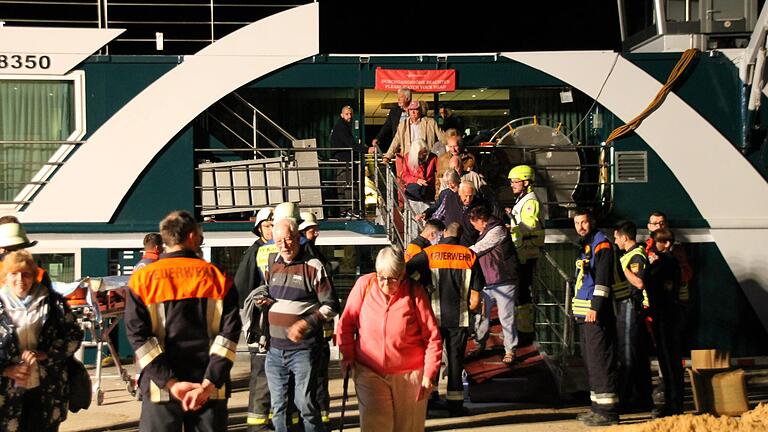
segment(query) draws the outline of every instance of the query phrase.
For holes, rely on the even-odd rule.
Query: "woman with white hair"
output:
[[[57,431],[60,423],[66,419],[68,407],[68,383],[67,362],[78,348],[84,335],[62,296],[36,281],[37,267],[30,253],[22,250],[9,253],[3,258],[0,279],[4,284],[0,292],[0,389],[0,431]]]
[[[425,290],[420,284],[408,278],[405,273],[405,264],[402,251],[393,247],[385,247],[376,257],[376,272],[361,277],[352,289],[337,327],[339,347],[343,357],[342,370],[353,375],[359,404],[361,430],[377,432],[401,432],[423,431],[426,415],[427,399],[431,392],[432,382],[439,370],[442,354],[442,344],[439,330]]]
[[[407,162],[403,168],[402,178],[404,185],[406,198],[411,202],[411,206],[416,214],[422,213],[434,199],[435,193],[437,158],[435,154],[429,152],[428,146],[424,140],[419,139],[413,142],[409,151]]]

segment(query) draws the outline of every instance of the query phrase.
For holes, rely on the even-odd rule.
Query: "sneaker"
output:
[[[592,411],[586,411],[588,412],[578,414],[577,416],[577,420],[584,422],[585,422],[593,417],[595,413]]]
[[[452,407],[449,409],[449,413],[450,417],[462,417],[469,416],[470,414],[469,410],[465,407],[463,406],[459,406],[461,407]]]
[[[592,417],[584,421],[584,424],[591,427],[615,425],[619,424],[619,416],[616,414],[612,414],[604,415],[599,413],[595,413]]]
[[[104,367],[109,367],[114,365],[115,363],[113,358],[111,355],[107,355],[102,359],[101,366]]]

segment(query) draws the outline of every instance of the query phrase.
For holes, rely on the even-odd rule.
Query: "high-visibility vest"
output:
[[[269,242],[259,247],[256,257],[256,264],[259,271],[261,272],[262,280],[266,282],[266,275],[268,271],[270,262],[269,261],[270,256],[278,253],[278,248],[274,241],[270,240]]]
[[[644,261],[647,263],[647,255],[644,249],[643,245],[639,244],[631,250],[626,252],[620,259],[615,261],[618,265],[614,267],[614,279],[615,283],[612,286],[613,293],[615,301],[622,301],[630,296],[630,288],[633,288],[624,275],[624,269],[628,266],[630,261],[633,257],[638,255],[642,256]]]
[[[545,234],[540,217],[540,205],[537,196],[533,191],[527,193],[515,203],[512,209],[511,216],[511,235],[520,261],[524,263],[528,259],[537,259],[540,255],[540,250],[544,243]]]
[[[572,303],[572,312],[574,316],[584,318],[591,307],[592,299],[594,295],[595,285],[594,275],[595,271],[595,260],[593,259],[596,253],[606,248],[611,249],[611,244],[605,235],[601,231],[597,231],[594,235],[590,243],[584,246],[576,262],[576,274],[575,293]]]

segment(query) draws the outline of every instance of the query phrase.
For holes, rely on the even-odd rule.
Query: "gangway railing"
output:
[[[535,309],[537,341],[544,351],[548,354],[556,357],[573,355],[575,353],[573,320],[570,313],[573,294],[574,280],[547,249],[543,249],[535,273],[534,289],[532,293]]]
[[[249,148],[254,150],[254,157],[267,157],[257,149],[261,147],[277,149],[288,147],[300,140],[288,132],[247,100],[235,92],[233,92],[220,100],[206,111],[205,117],[208,123],[209,131],[217,130],[223,133],[222,141],[231,147],[238,148]]]

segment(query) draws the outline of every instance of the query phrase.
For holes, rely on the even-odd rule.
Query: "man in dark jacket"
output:
[[[400,122],[408,117],[406,107],[410,104],[412,96],[411,90],[407,88],[402,88],[398,90],[398,99],[397,106],[391,109],[388,114],[385,122],[377,135],[372,141],[372,147],[369,148],[369,153],[373,153],[375,147],[379,146],[379,151],[382,155],[388,151],[390,144],[396,133]]]
[[[352,160],[350,150],[356,153],[354,159],[359,161],[368,149],[363,144],[359,144],[353,135],[352,126],[353,109],[348,105],[342,108],[339,116],[330,134],[331,147],[336,149],[333,158],[342,161],[348,161]],[[345,150],[337,150],[342,148]]]
[[[474,311],[478,306],[482,282],[481,270],[474,253],[466,247],[458,245],[462,227],[457,223],[453,223],[444,230],[445,236],[438,244],[428,246],[409,261],[406,268],[407,274],[419,273],[419,281],[433,293],[432,307],[440,327],[448,362],[447,367],[448,382],[447,387],[447,406],[452,416],[465,415],[467,411],[463,407],[464,395],[462,379],[463,363],[468,335],[468,327],[470,323],[470,311]]]
[[[490,303],[492,298],[496,303],[504,337],[505,356],[502,361],[506,364],[514,363],[518,338],[515,323],[515,311],[517,296],[518,279],[516,270],[518,263],[517,255],[508,230],[501,220],[491,214],[490,210],[484,206],[478,206],[470,210],[468,216],[470,222],[476,230],[480,233],[475,244],[469,247],[478,257],[486,283],[484,291],[486,302],[486,316],[490,316]]]
[[[196,252],[203,240],[202,229],[187,211],[173,211],[160,223],[160,231],[167,249],[157,262],[148,265],[131,275],[125,311],[126,333],[142,368],[140,388],[143,398],[139,429],[143,431],[180,430],[183,425],[194,425],[203,430],[225,430],[227,426],[227,401],[231,391],[230,373],[234,360],[241,327],[236,290],[230,278],[215,266],[199,258]]]

